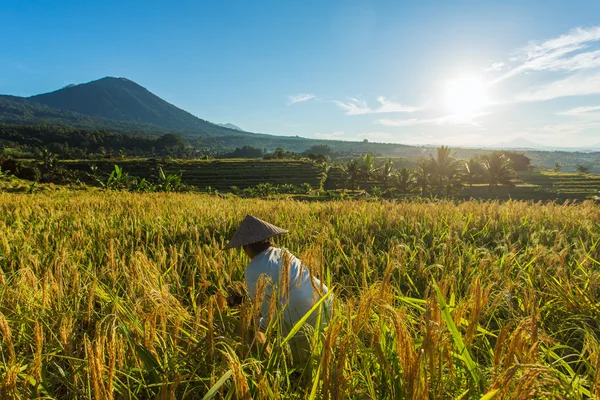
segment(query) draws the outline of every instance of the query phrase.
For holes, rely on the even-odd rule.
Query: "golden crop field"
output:
[[[600,206],[591,202],[573,205],[539,204],[523,202],[420,202],[352,201],[303,203],[291,200],[238,199],[194,194],[136,194],[100,191],[92,193],[0,194],[0,398],[113,399],[287,399],[291,398],[354,399],[575,399],[600,398]],[[310,337],[313,347],[311,362],[301,369],[290,363],[288,342],[275,326],[267,329],[265,345],[257,341],[252,327],[257,308],[247,297],[240,306],[228,306],[227,296],[243,291],[244,269],[249,259],[239,251],[220,250],[248,212],[291,231],[276,241],[289,249],[333,290],[333,317],[327,329]]]

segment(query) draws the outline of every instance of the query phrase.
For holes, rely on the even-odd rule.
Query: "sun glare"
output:
[[[484,107],[489,103],[489,99],[486,90],[485,84],[480,80],[472,78],[463,78],[448,82],[446,89],[446,106],[457,118],[464,119],[472,119]]]

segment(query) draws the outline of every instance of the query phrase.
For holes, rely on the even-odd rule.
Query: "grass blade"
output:
[[[434,279],[432,283],[437,295],[438,301],[441,308],[443,318],[451,334],[460,359],[464,362],[471,376],[479,389],[482,390],[482,382],[478,372],[477,364],[473,360],[453,320],[447,305],[436,281]]]
[[[208,400],[213,398],[221,387],[232,375],[232,371],[230,370],[229,370],[213,385],[202,399],[203,400]]]

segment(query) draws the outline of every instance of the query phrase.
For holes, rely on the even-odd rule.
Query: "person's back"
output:
[[[274,290],[279,290],[280,294],[278,301],[280,309],[284,309],[284,319],[283,332],[286,333],[311,310],[315,303],[328,293],[328,288],[318,279],[312,276],[306,267],[302,265],[300,260],[284,249],[270,247],[254,257],[248,265],[245,271],[245,278],[248,291],[253,301],[256,296],[256,288],[261,275],[268,277],[271,283],[267,286],[261,306],[261,325],[266,326],[266,318],[269,312],[269,303]],[[306,322],[315,328],[320,313],[321,317],[321,326],[325,326],[329,317],[331,299],[325,299],[322,307],[311,313]],[[288,275],[287,294],[281,281],[282,275]],[[283,273],[283,268],[288,268],[288,274]]]

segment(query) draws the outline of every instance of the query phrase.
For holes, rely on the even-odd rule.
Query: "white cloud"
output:
[[[577,117],[588,118],[600,118],[600,106],[581,106],[583,107],[578,107],[563,111],[557,113],[557,115]]]
[[[304,93],[300,93],[300,94],[289,96],[287,105],[291,105],[297,103],[307,101],[315,98],[316,96],[312,94]]]
[[[569,72],[600,67],[600,51],[589,48],[600,40],[600,25],[588,28],[579,27],[572,30],[567,34],[539,43],[533,42],[518,50],[515,56],[510,58],[510,62],[520,62],[506,73],[494,81],[495,83],[527,71],[565,71]]]
[[[356,134],[348,134],[343,131],[334,131],[330,133],[316,133],[311,136],[316,139],[338,140],[353,141],[357,141],[361,142],[365,139],[375,142],[395,142],[397,138],[394,134],[387,132],[367,132]]]
[[[312,136],[316,139],[338,140],[348,140],[345,136],[345,135],[344,131],[334,131],[330,133],[316,133]]]
[[[600,94],[600,73],[594,74],[578,74],[570,76],[566,78],[548,83],[518,94],[514,97],[514,101],[519,102],[542,101],[563,97],[588,95],[595,94]]]
[[[505,65],[505,63],[501,62],[495,62],[488,68],[483,69],[486,71],[499,71],[503,69]]]
[[[415,118],[409,119],[380,119],[375,121],[375,123],[385,126],[394,127],[399,127],[412,126],[426,124],[436,123],[440,119],[438,118],[423,119]]]
[[[365,101],[354,98],[348,98],[347,102],[333,101],[339,107],[346,112],[346,115],[350,116],[359,115],[381,113],[394,113],[401,112],[408,113],[417,111],[421,108],[415,107],[405,106],[387,99],[386,97],[380,96],[376,100],[381,104],[376,108],[370,108]]]
[[[478,118],[489,114],[487,113],[478,113],[467,119],[454,115],[448,115],[440,117],[428,118],[395,119],[380,119],[375,121],[375,123],[385,126],[394,127],[402,127],[420,125],[428,124],[437,125],[457,125],[472,126],[481,128],[481,125],[473,121]]]
[[[548,137],[548,135],[555,137],[563,138],[570,137],[579,133],[586,130],[600,127],[600,121],[596,122],[577,123],[571,124],[557,124],[547,125],[540,128],[537,132],[533,132],[534,135],[538,135],[544,137]]]

